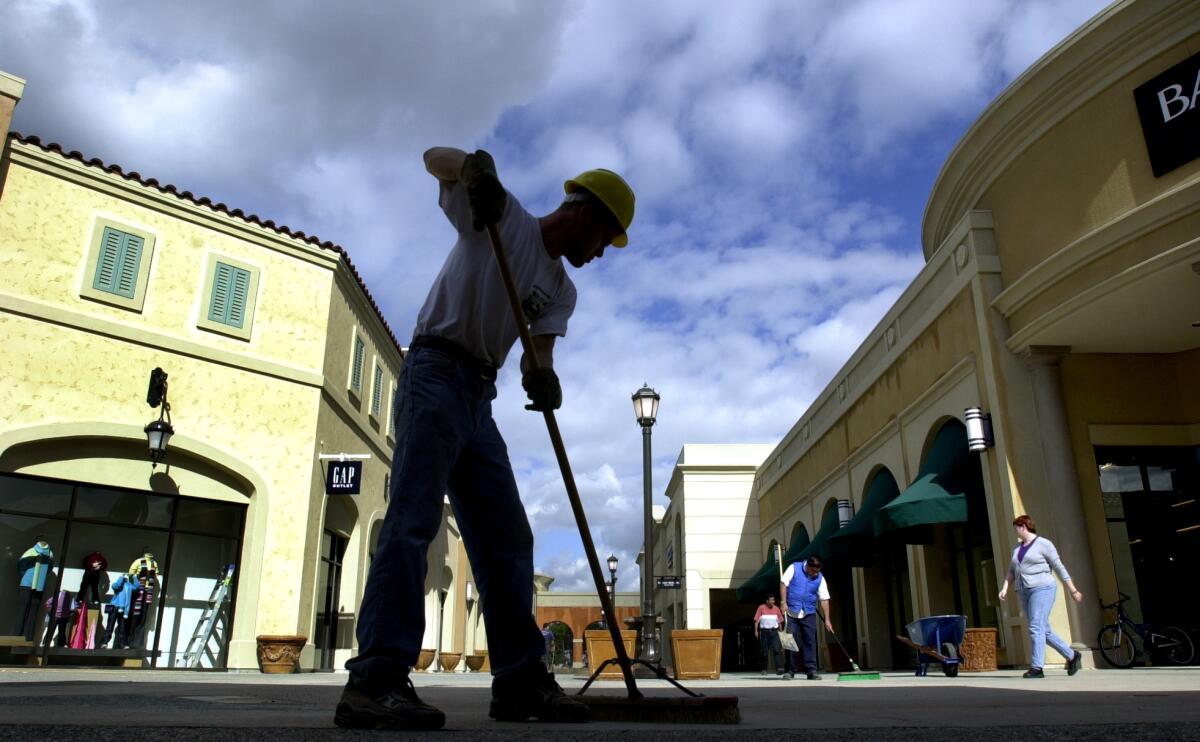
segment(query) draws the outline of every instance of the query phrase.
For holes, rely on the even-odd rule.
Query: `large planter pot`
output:
[[[484,655],[466,655],[465,660],[466,666],[469,672],[479,672],[482,668],[485,662],[486,658]]]
[[[306,636],[286,635],[261,635],[256,637],[260,668],[263,673],[270,674],[285,674],[298,672],[301,652],[307,640]]]
[[[415,669],[419,671],[425,671],[432,665],[435,654],[435,650],[431,649],[421,649],[417,661]]]
[[[462,657],[462,653],[454,653],[442,652],[439,657],[439,662],[444,672],[453,672],[460,662]]]
[[[691,630],[677,629],[670,632],[670,637],[673,654],[675,674],[676,679],[683,680],[708,679],[719,679],[721,662],[723,630],[707,630],[697,629]]]
[[[963,672],[980,672],[993,671],[997,669],[996,646],[997,642],[997,629],[984,627],[966,629],[963,642],[960,646],[961,660],[959,669]]]
[[[616,649],[609,630],[585,630],[584,635],[588,655],[589,671],[594,672],[597,667],[607,659],[616,658]],[[635,655],[635,645],[637,637],[637,630],[621,630],[620,634],[627,654],[632,659]],[[619,665],[614,663],[608,667],[600,674],[599,679],[621,679],[623,674]]]

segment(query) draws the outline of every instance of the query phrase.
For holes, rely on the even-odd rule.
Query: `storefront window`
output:
[[[1097,469],[1118,590],[1130,596],[1126,609],[1137,619],[1160,624],[1192,625],[1200,604],[1193,590],[1180,590],[1177,586],[1193,584],[1200,562],[1200,448],[1189,446],[1174,447],[1095,447]],[[1117,595],[1101,595],[1106,602],[1116,599]]]
[[[25,664],[32,653],[46,662],[91,660],[96,665],[121,665],[132,660],[153,667],[223,667],[234,614],[233,597],[246,508],[245,504],[200,500],[19,475],[0,474],[0,556],[14,564],[15,578],[0,583],[0,630],[25,639],[0,648],[0,662]]]
[[[64,541],[65,522],[38,516],[29,516],[0,513],[0,558],[5,566],[5,578],[0,583],[0,631],[7,635],[22,637],[31,642],[40,635],[45,613],[44,603],[53,592],[56,579],[56,557]]]

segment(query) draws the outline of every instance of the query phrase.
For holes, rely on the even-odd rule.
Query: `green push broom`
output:
[[[840,641],[835,632],[830,630],[830,634],[852,665],[852,672],[847,672],[839,673],[838,678],[838,682],[847,681],[881,680],[881,674],[875,671],[865,671],[860,668],[855,660]],[[820,616],[824,622],[824,616]]]
[[[544,410],[544,418],[580,535],[606,623],[613,641],[616,657],[600,664],[576,697],[590,707],[592,720],[601,721],[668,723],[712,723],[735,724],[741,722],[737,696],[718,696],[708,697],[692,692],[667,675],[661,667],[628,656],[597,556],[580,498],[553,410]],[[504,249],[498,225],[492,222],[486,228],[526,358],[534,370],[540,366]],[[666,680],[687,695],[682,698],[645,697],[637,688],[632,670],[633,663],[643,665],[659,679]],[[627,697],[582,695],[609,663],[620,666],[627,690]]]

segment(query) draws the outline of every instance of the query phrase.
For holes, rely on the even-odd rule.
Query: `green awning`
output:
[[[754,575],[736,589],[735,593],[737,601],[745,603],[757,603],[763,600],[764,596],[775,590],[778,582],[779,570],[776,560],[776,549],[772,547],[766,561]]]
[[[823,518],[819,529],[808,546],[800,551],[792,561],[793,563],[806,560],[810,556],[817,555],[823,558],[828,540],[839,528],[837,507],[830,507]]]
[[[964,522],[968,520],[968,488],[973,486],[972,473],[978,479],[978,463],[973,461],[967,447],[965,429],[961,424],[948,423],[939,432],[915,482],[896,498],[876,512],[873,518],[875,535],[889,534],[904,538],[900,531],[941,523]]]
[[[795,557],[809,545],[810,539],[806,528],[801,523],[793,537],[792,542],[786,551],[783,555],[782,560],[785,565],[794,561]]]
[[[859,511],[849,522],[830,537],[828,549],[830,557],[848,560],[852,566],[866,566],[870,561],[870,555],[875,549],[877,540],[874,525],[874,516],[881,509],[899,496],[900,492],[894,477],[885,469],[881,469],[872,480]]]
[[[756,603],[762,601],[765,595],[777,592],[780,572],[776,558],[776,549],[772,547],[766,561],[754,575],[736,589],[736,597],[739,602]],[[788,554],[797,553],[808,545],[809,541],[807,530],[801,527],[795,534],[791,543],[785,553],[785,564]]]

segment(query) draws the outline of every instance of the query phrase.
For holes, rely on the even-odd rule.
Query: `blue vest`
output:
[[[804,616],[816,614],[819,587],[824,577],[819,573],[816,578],[809,578],[804,568],[804,562],[796,562],[793,566],[793,576],[788,584],[787,607],[790,612],[799,614],[802,610]]]

